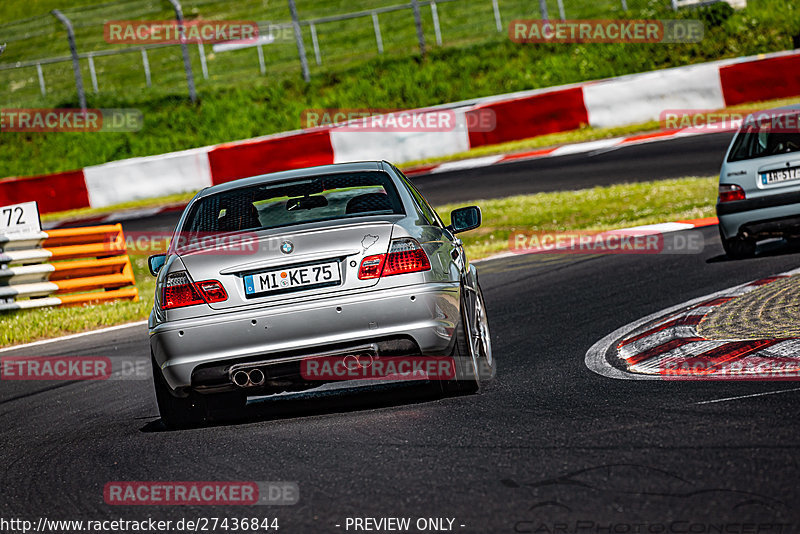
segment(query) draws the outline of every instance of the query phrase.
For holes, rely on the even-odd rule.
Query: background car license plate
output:
[[[761,173],[761,177],[762,185],[765,185],[779,182],[800,179],[800,168],[794,167],[796,168],[791,168],[768,171]]]
[[[338,262],[331,262],[311,265],[280,269],[244,276],[245,292],[248,296],[271,292],[338,284],[340,280],[340,275]]]

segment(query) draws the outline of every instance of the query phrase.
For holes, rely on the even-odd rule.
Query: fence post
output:
[[[628,10],[627,1],[628,0],[621,0],[622,8],[625,12],[626,11]]]
[[[306,83],[310,83],[310,77],[308,64],[307,60],[300,26],[296,6],[294,0],[288,0],[296,40],[303,78]]]
[[[539,0],[540,9],[542,20],[548,21],[549,20],[547,7],[546,0]]]
[[[90,74],[91,79],[94,93],[98,93],[98,85],[93,55],[94,54],[90,52],[88,55],[88,59]]]
[[[678,9],[678,4],[677,0],[671,0],[671,6],[674,11],[677,11]]]
[[[437,46],[441,46],[442,44],[441,32],[440,27],[438,15],[438,9],[435,0],[431,0],[430,5],[433,23],[434,25],[435,37]]]
[[[498,0],[492,0],[493,9],[496,26],[498,32],[503,32],[501,17],[499,9]]]
[[[265,64],[263,48],[261,43],[257,43],[257,52],[259,61],[260,71],[263,76],[266,72],[266,69]]]
[[[200,58],[202,72],[205,80],[208,80],[208,71],[206,58],[204,50],[204,46],[203,43],[198,43],[198,50]]]
[[[141,51],[142,58],[144,71],[146,80],[146,86],[151,88],[151,76],[148,56],[145,48],[142,48]]]
[[[196,102],[197,98],[192,69],[185,37],[185,30],[184,19],[181,6],[178,0],[168,0],[173,7],[175,11],[179,31],[183,58],[190,98],[193,103]]]
[[[378,51],[380,55],[384,52],[381,32],[377,13],[373,12],[372,15],[373,27],[375,35]]]
[[[35,64],[37,68],[37,72],[40,88],[40,89],[42,96],[46,96],[46,91],[45,80],[43,74],[42,68],[40,63]]]
[[[318,66],[321,65],[321,58],[319,46],[315,24],[312,21],[309,25],[311,34],[313,48],[314,48],[315,57],[315,61]]]
[[[411,4],[414,15],[416,31],[418,39],[421,55],[424,57],[426,53],[425,46],[425,42],[422,25],[421,16],[418,0],[411,0]]]
[[[566,20],[564,4],[563,0],[558,0],[558,6],[560,18],[562,20]],[[626,0],[622,0],[624,5],[625,1]]]
[[[68,36],[69,45],[72,58],[73,67],[81,110],[86,110],[87,106],[77,51],[73,27],[69,19],[57,9],[50,11],[66,28]]]

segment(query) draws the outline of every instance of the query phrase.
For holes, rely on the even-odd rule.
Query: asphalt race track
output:
[[[427,175],[414,180],[431,203],[436,204],[541,192],[579,189],[611,184],[691,176],[717,176],[733,133],[717,133],[603,149],[592,152],[500,164],[495,166]]]
[[[206,517],[278,517],[282,532],[344,532],[347,517],[453,517],[455,532],[706,533],[789,532],[800,526],[798,449],[800,388],[793,382],[690,382],[611,380],[587,370],[583,356],[594,342],[622,325],[669,306],[740,283],[797,267],[796,250],[777,248],[745,262],[725,259],[714,226],[702,230],[706,248],[697,255],[584,256],[528,255],[479,263],[499,369],[496,382],[478,395],[440,399],[424,388],[394,389],[388,402],[371,395],[309,398],[300,403],[273,402],[254,407],[247,421],[181,431],[165,431],[160,423],[149,380],[78,382],[5,382],[0,392],[0,423],[4,437],[0,457],[4,517],[64,519],[172,519]],[[153,481],[157,480],[294,481],[300,486],[300,503],[283,507],[110,507],[103,502],[103,486],[110,481]],[[10,355],[70,355],[148,358],[147,330],[141,326],[3,353]]]

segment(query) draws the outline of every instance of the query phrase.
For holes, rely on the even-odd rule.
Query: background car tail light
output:
[[[383,254],[366,257],[362,260],[359,270],[358,278],[362,280],[429,270],[431,265],[428,258],[421,245],[414,239],[406,238],[392,240],[388,254]]]
[[[719,184],[719,202],[721,203],[740,200],[746,199],[744,191],[740,186],[733,184]]]
[[[227,294],[222,286],[218,281],[210,280],[193,284],[185,270],[168,274],[164,283],[163,296],[161,305],[162,309],[170,309],[207,303],[227,300]]]

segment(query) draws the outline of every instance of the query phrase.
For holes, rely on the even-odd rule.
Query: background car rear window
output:
[[[314,222],[372,215],[393,214],[404,214],[403,207],[391,178],[385,172],[360,172],[318,176],[279,182],[267,183],[225,191],[201,199],[195,203],[183,227],[185,232],[230,232],[265,229]]]
[[[796,132],[774,129],[768,125],[763,127],[751,126],[742,130],[738,133],[729,157],[728,162],[745,160],[758,158],[787,153],[800,152],[800,132]]]

